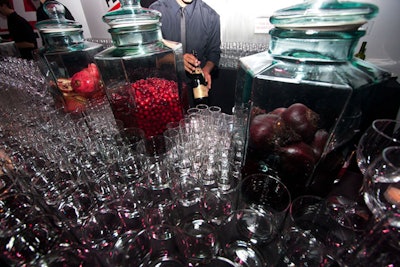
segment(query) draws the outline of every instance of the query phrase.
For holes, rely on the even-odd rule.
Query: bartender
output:
[[[191,73],[200,64],[204,74],[209,90],[211,87],[211,73],[219,64],[221,51],[220,24],[220,18],[219,14],[202,0],[158,0],[149,6],[150,9],[158,10],[162,14],[161,21],[162,34],[165,39],[182,43],[184,50],[184,62],[185,70]],[[197,52],[198,58],[195,58],[192,53],[193,49]]]

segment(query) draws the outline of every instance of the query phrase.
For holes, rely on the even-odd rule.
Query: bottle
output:
[[[365,54],[366,50],[366,46],[367,42],[362,42],[362,44],[358,53],[355,54],[355,57],[359,58],[363,60],[365,60],[366,55]]]
[[[200,66],[199,66],[195,68],[195,69],[190,75],[190,76],[192,83],[193,94],[194,102],[194,106],[198,105],[199,104],[204,104],[208,105],[208,100],[209,102],[208,95],[208,91],[207,82],[205,79],[204,74]],[[192,53],[197,59],[197,53],[193,49]]]

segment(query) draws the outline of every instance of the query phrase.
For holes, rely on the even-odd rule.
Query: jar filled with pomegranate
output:
[[[82,25],[74,21],[65,19],[65,7],[56,1],[47,1],[44,5],[44,10],[49,16],[48,20],[41,21],[36,24],[43,41],[43,46],[39,52],[40,58],[45,64],[41,69],[45,76],[50,78],[51,83],[49,87],[54,95],[56,105],[63,108],[67,113],[83,113],[89,104],[101,103],[105,101],[104,87],[97,67],[94,62],[94,56],[98,53],[103,50],[103,46],[99,44],[85,41],[83,34]]]
[[[378,68],[367,62],[354,57],[354,51],[360,38],[366,34],[360,27],[377,14],[378,10],[375,5],[331,0],[326,1],[310,1],[277,11],[271,16],[270,21],[275,27],[270,32],[270,43],[268,51],[241,58],[238,75],[235,97],[235,108],[248,110],[246,152],[243,169],[244,175],[256,172],[269,172],[279,177],[289,188],[293,196],[307,193],[325,195],[330,189],[352,148],[347,145],[360,130],[361,125],[369,108],[373,106],[374,97],[382,86],[393,78],[390,73]]]
[[[186,92],[183,88],[182,78],[184,77],[182,49],[182,44],[164,40],[162,37],[160,25],[160,15],[158,11],[142,8],[139,0],[120,0],[121,7],[104,15],[103,19],[110,27],[109,31],[113,41],[114,46],[102,51],[94,57],[102,77],[109,102],[115,118],[122,123],[124,128],[136,127],[142,129],[147,137],[159,135],[164,132],[168,123],[181,121],[188,104]]]

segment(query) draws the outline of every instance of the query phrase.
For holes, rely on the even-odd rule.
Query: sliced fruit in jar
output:
[[[63,92],[72,92],[74,90],[71,84],[71,79],[67,78],[58,78],[57,81],[57,85],[60,91],[61,90]]]
[[[83,112],[85,110],[86,106],[86,101],[88,101],[84,98],[79,96],[64,96],[65,106],[64,104],[64,109],[66,112],[75,113]]]

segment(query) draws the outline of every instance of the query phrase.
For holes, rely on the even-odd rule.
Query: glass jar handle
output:
[[[140,0],[120,0],[120,2],[121,8],[126,7],[131,7],[135,8],[136,7],[140,7]]]

